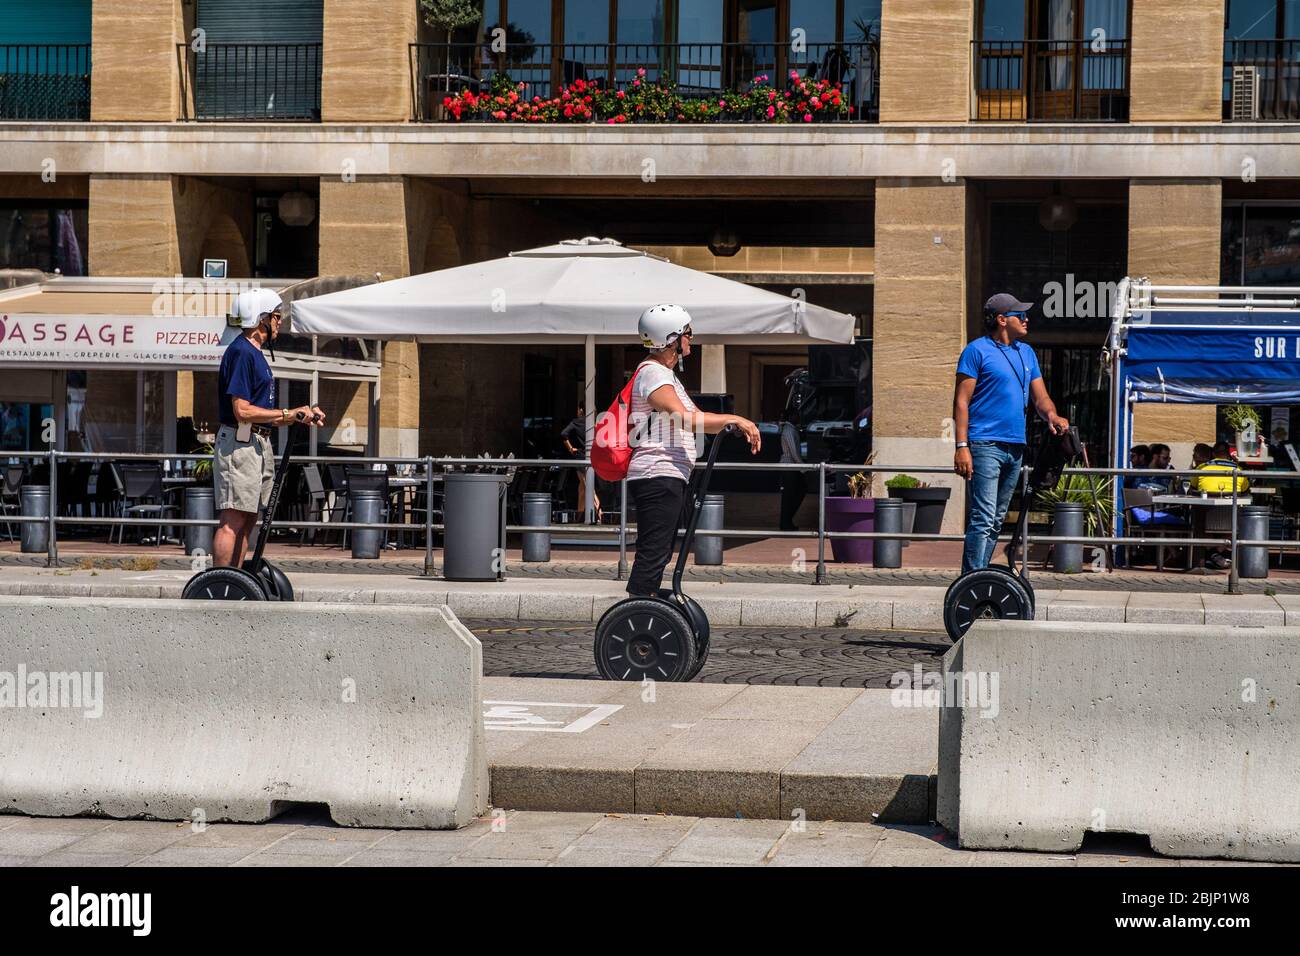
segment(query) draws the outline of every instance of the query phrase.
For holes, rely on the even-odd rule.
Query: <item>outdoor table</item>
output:
[[[1152,502],[1156,505],[1172,505],[1190,507],[1192,522],[1192,536],[1196,538],[1205,537],[1207,530],[1208,520],[1212,514],[1216,519],[1214,523],[1216,527],[1222,519],[1219,514],[1209,509],[1220,508],[1231,508],[1234,503],[1233,496],[1191,494],[1180,494],[1155,495]],[[1192,549],[1191,566],[1191,573],[1204,574],[1205,547],[1195,545]],[[1252,501],[1250,494],[1239,494],[1234,501],[1239,506],[1251,505]],[[1222,529],[1230,528],[1230,511]]]

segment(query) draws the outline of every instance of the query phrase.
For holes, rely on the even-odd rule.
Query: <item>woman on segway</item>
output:
[[[664,570],[670,558],[696,451],[695,433],[718,433],[731,424],[740,428],[755,455],[761,448],[761,437],[756,425],[744,417],[703,412],[694,405],[675,372],[691,352],[691,317],[683,307],[668,304],[654,306],[643,311],[638,323],[639,336],[650,355],[635,370],[628,420],[629,443],[632,453],[627,476],[629,497],[637,515],[637,536],[634,563],[625,589],[632,597],[652,597],[658,595]]]

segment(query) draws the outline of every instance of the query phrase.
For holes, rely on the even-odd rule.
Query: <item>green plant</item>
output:
[[[212,469],[212,461],[208,459],[202,459],[195,462],[193,470],[193,475],[197,480],[202,481],[206,480],[211,477]],[[210,455],[214,453],[214,448],[211,443],[207,443],[195,450],[199,453]]]
[[[918,479],[913,476],[906,474],[899,474],[888,479],[885,483],[886,489],[901,489],[925,487],[927,486]]]
[[[1091,537],[1107,534],[1112,526],[1114,514],[1112,488],[1112,479],[1108,478],[1099,480],[1087,475],[1062,475],[1054,488],[1040,491],[1036,499],[1037,508],[1051,512],[1057,503],[1074,502],[1086,505],[1086,535]]]
[[[449,35],[453,30],[476,23],[481,17],[480,5],[474,0],[420,0],[420,5],[423,9],[425,21],[428,25],[440,28]]]
[[[852,475],[848,480],[848,484],[850,493],[849,497],[861,499],[871,497],[871,476],[863,472],[859,472]]]
[[[1252,426],[1257,433],[1262,429],[1262,419],[1257,409],[1252,406],[1240,404],[1235,404],[1224,407],[1223,412],[1224,419],[1230,429],[1236,432],[1243,432]]]

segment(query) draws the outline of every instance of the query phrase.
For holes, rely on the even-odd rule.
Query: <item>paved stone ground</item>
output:
[[[696,680],[705,683],[885,688],[891,676],[900,671],[910,672],[914,664],[921,664],[927,671],[938,668],[941,657],[952,645],[945,636],[932,632],[742,627],[721,627],[712,630],[710,657]],[[591,623],[528,624],[510,620],[468,620],[464,623],[483,641],[485,676],[598,679],[593,657]]]
[[[1036,588],[1111,591],[1167,591],[1171,592],[1226,591],[1228,572],[1157,573],[1142,570],[1107,573],[1087,572],[1069,575],[1031,568],[1030,578]],[[271,556],[286,573],[343,573],[365,575],[423,575],[423,552],[410,552],[414,557],[365,561],[345,557],[299,556],[298,549],[279,549]],[[687,580],[732,583],[814,584],[815,552],[803,571],[797,571],[786,564],[737,564],[720,567],[687,566]],[[840,566],[827,564],[826,583],[901,586],[948,586],[957,574],[950,568],[879,569],[856,566]],[[192,570],[192,561],[170,549],[156,551],[146,548],[127,554],[79,554],[70,549],[60,554],[63,567]],[[540,578],[616,580],[616,560],[558,560],[536,564],[524,564],[515,553],[507,558],[507,578],[535,579]],[[1240,580],[1242,593],[1261,594],[1271,592],[1300,594],[1300,577],[1275,575],[1265,580]],[[0,566],[46,567],[45,554],[0,553]],[[441,553],[437,554],[436,568],[441,568]]]
[[[402,831],[341,828],[310,812],[293,813],[261,825],[212,824],[196,834],[189,823],[0,817],[0,866],[215,866],[403,866],[954,866],[1163,867],[1252,865],[1218,860],[1176,860],[1157,856],[1137,838],[1094,838],[1076,855],[962,850],[938,827],[825,822],[794,825],[783,821],[610,814],[499,811],[459,831]]]

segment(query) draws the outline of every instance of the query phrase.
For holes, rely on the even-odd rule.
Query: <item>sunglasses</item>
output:
[[[1027,313],[1022,311],[1009,311],[1011,312],[1002,313],[1008,317],[1013,317],[1023,322],[1027,320]]]

